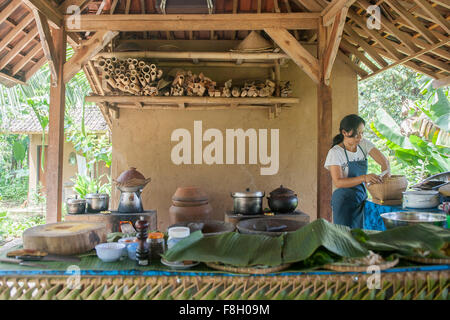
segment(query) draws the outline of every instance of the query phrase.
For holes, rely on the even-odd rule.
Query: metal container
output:
[[[424,224],[431,224],[442,227],[445,227],[446,221],[446,215],[444,214],[433,213],[423,212],[388,212],[381,215],[386,228],[389,229],[402,226],[414,225],[419,223]]]
[[[263,213],[263,206],[262,204],[265,192],[259,191],[251,192],[248,187],[245,192],[238,192],[230,193],[233,199],[234,205],[234,213],[240,214],[253,215],[258,215]]]
[[[135,187],[117,187],[121,192],[119,203],[118,211],[122,213],[139,213],[144,211],[141,197],[141,193],[144,186],[137,186]]]
[[[86,212],[86,200],[82,199],[78,199],[77,197],[73,198],[68,198],[66,202],[67,210],[68,214],[82,214]]]
[[[436,208],[439,204],[439,191],[429,190],[423,190],[419,191],[409,191],[403,192],[403,208],[425,209]]]
[[[267,197],[269,208],[275,213],[289,213],[294,212],[298,205],[298,198],[294,191],[284,187],[282,185],[276,189],[271,192],[269,197]]]
[[[169,228],[181,226],[189,228],[191,233],[200,230],[202,231],[204,237],[214,236],[229,232],[233,232],[235,230],[235,226],[231,223],[217,220],[206,220],[202,221],[189,221],[177,223],[169,227]]]
[[[103,211],[107,211],[109,206],[109,196],[106,194],[101,194],[95,193],[93,194],[87,194],[86,196],[87,208],[87,212],[94,213],[100,212]]]

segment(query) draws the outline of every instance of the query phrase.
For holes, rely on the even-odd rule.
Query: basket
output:
[[[397,200],[402,199],[403,195],[402,193],[407,189],[408,183],[404,175],[393,175],[388,178],[384,178],[383,182],[376,184],[371,184],[367,186],[367,189],[373,198],[384,201],[385,200]]]
[[[224,265],[210,262],[208,262],[205,264],[209,267],[213,269],[235,273],[254,274],[265,274],[277,272],[284,270],[290,267],[291,266],[290,262],[289,264],[283,264],[278,266],[272,267],[256,268],[258,267],[236,267],[228,265]]]
[[[403,259],[415,262],[432,265],[445,265],[450,264],[450,259],[431,258],[419,257],[403,257]]]
[[[342,272],[367,272],[367,268],[370,266],[365,266],[353,265],[337,263],[332,263],[334,264],[327,264],[323,266],[323,268],[335,271]],[[376,265],[379,269],[380,270],[384,270],[389,269],[397,265],[399,261],[398,257],[397,259]]]

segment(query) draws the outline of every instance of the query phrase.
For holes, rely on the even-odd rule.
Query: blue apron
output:
[[[331,202],[333,214],[333,223],[343,225],[353,228],[363,228],[364,214],[364,204],[367,197],[367,193],[364,184],[360,184],[350,188],[342,188],[336,189],[333,193]],[[360,146],[358,145],[364,155],[364,160],[354,161],[349,161],[345,146],[344,147],[345,155],[347,159],[348,169],[348,178],[355,177],[367,174],[368,167],[368,163],[366,155]]]

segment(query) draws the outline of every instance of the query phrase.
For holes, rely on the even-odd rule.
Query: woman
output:
[[[389,162],[385,156],[369,141],[363,138],[365,122],[362,118],[354,114],[350,114],[343,118],[340,124],[339,134],[334,137],[332,147],[328,153],[324,166],[330,171],[333,183],[337,189],[333,192],[331,204],[332,206],[334,223],[338,224],[345,225],[351,228],[363,228],[364,210],[364,203],[367,197],[366,190],[364,184],[373,184],[382,182],[382,180],[378,175],[371,173],[367,174],[368,166],[367,155],[370,155],[381,167],[381,172],[387,172],[386,176],[390,176],[390,167]]]

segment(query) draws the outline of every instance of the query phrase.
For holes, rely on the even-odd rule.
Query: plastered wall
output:
[[[281,80],[291,80],[293,87],[293,97],[298,97],[301,101],[288,110],[283,109],[279,117],[270,121],[267,110],[241,110],[185,111],[121,109],[119,119],[114,120],[112,134],[113,149],[112,178],[117,178],[120,173],[132,166],[152,180],[145,188],[142,194],[144,209],[156,209],[158,213],[158,225],[160,230],[165,230],[169,225],[169,216],[168,211],[171,204],[171,198],[177,187],[195,185],[202,187],[208,194],[214,211],[213,218],[223,220],[226,210],[232,209],[233,204],[230,192],[243,191],[248,188],[265,191],[267,195],[281,184],[295,191],[299,198],[299,209],[310,215],[312,221],[316,218],[316,189],[317,153],[316,149],[319,132],[317,132],[317,102],[316,85],[292,61],[287,68],[282,68]],[[193,136],[194,120],[203,120],[203,132],[210,128],[219,129],[225,137],[225,129],[279,129],[279,151],[280,163],[277,175],[260,175],[260,165],[215,165],[174,165],[171,160],[171,150],[178,142],[171,142],[171,134],[177,128],[187,128]],[[337,133],[340,119],[346,114],[356,113],[358,108],[356,75],[348,66],[337,60],[333,70],[332,84],[333,90],[333,131]],[[194,72],[200,72],[222,83],[230,78],[235,79],[243,78],[264,79],[269,76],[267,69],[232,68],[190,69]],[[113,188],[111,209],[117,210],[119,195],[119,191]],[[310,52],[315,52],[315,47],[309,47]],[[266,198],[263,207],[268,207]],[[203,142],[204,147],[210,142]]]

